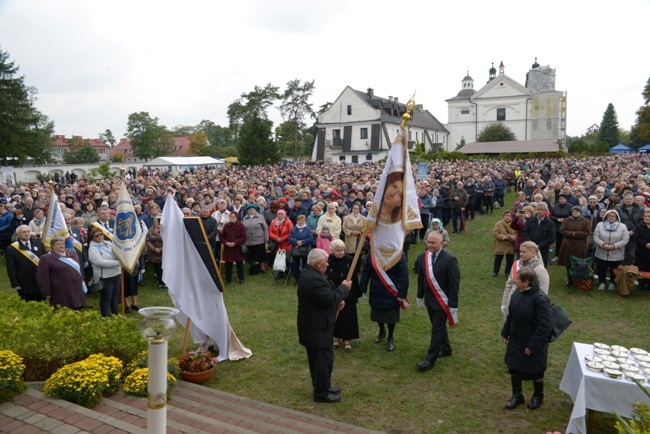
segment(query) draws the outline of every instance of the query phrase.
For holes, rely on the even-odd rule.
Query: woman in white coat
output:
[[[621,263],[625,257],[625,247],[629,241],[629,233],[626,225],[621,223],[618,213],[614,210],[609,210],[602,221],[596,225],[593,236],[593,240],[595,247],[595,256],[597,261],[596,270],[600,284],[598,290],[606,290],[606,278],[607,270],[610,269],[610,283],[608,288],[611,292],[617,288],[614,282],[615,276],[614,271]]]
[[[92,265],[93,270],[94,282],[101,280],[103,285],[100,298],[100,307],[102,316],[105,317],[118,314],[118,307],[120,296],[120,282],[121,264],[113,254],[111,250],[111,242],[104,239],[104,235],[100,229],[93,227],[90,234],[90,239],[88,251],[89,257],[89,261]]]
[[[512,267],[507,281],[504,290],[502,298],[501,309],[505,319],[508,314],[508,309],[513,292],[517,290],[516,282],[518,271],[523,268],[530,268],[534,270],[538,278],[538,283],[541,291],[548,295],[550,280],[549,275],[543,264],[542,257],[537,244],[531,241],[524,241],[520,247],[520,259],[515,262]]]

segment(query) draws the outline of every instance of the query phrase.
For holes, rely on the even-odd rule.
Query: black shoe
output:
[[[436,363],[425,360],[424,361],[418,362],[416,366],[421,371],[426,371],[432,369]]]
[[[382,331],[381,330],[375,339],[374,342],[377,343],[381,343],[385,337],[386,336],[385,332]]]
[[[448,357],[452,356],[452,351],[442,351],[442,350],[438,353],[437,357],[439,358],[444,357]]]
[[[126,313],[130,313],[131,311],[131,307],[129,306],[125,306],[124,311]]]
[[[336,403],[341,401],[341,399],[340,395],[330,393],[325,397],[314,397],[314,401],[316,402],[323,403]]]
[[[572,284],[572,282],[570,278],[568,279],[567,280],[565,284],[566,287],[570,287]]]
[[[386,350],[389,351],[393,351],[394,349],[393,338],[388,338],[387,343]]]
[[[506,409],[511,410],[518,406],[518,405],[523,404],[525,400],[524,399],[523,393],[520,392],[520,393],[513,395],[510,400],[505,406]]]
[[[494,277],[495,277],[499,274],[497,272],[493,272],[491,276]]]
[[[329,389],[329,393],[332,394],[336,395],[340,395],[341,389],[338,387],[330,387]]]
[[[135,311],[136,312],[140,310],[140,307],[137,305],[132,305],[131,307],[132,311]]]
[[[542,405],[543,401],[543,395],[540,396],[534,395],[533,396],[527,407],[532,410],[539,408]],[[522,403],[523,401],[523,396],[522,398]]]

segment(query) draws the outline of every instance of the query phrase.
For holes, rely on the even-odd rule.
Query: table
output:
[[[593,354],[593,345],[574,342],[571,353],[560,384],[560,390],[571,396],[574,405],[569,423],[566,432],[568,434],[586,434],[587,430],[585,418],[587,409],[609,413],[615,412],[624,417],[632,417],[632,412],[631,404],[638,402],[647,402],[647,397],[636,384],[625,379],[613,379],[605,377],[602,373],[593,372],[586,369],[584,357]],[[644,387],[649,388],[647,381]]]

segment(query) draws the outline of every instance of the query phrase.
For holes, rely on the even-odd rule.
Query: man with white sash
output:
[[[442,248],[442,235],[437,232],[433,232],[427,236],[427,250],[419,256],[417,261],[418,271],[418,306],[426,305],[432,326],[430,344],[425,359],[417,364],[418,370],[425,371],[433,368],[438,358],[453,355],[447,331],[446,322],[452,327],[457,326],[458,295],[460,280],[460,272],[457,259],[450,253]]]
[[[98,210],[97,214],[99,218],[89,226],[89,232],[94,227],[100,230],[104,235],[104,239],[107,241],[112,241],[115,222],[114,219],[109,218],[110,216],[110,209],[106,206],[101,206]]]
[[[31,231],[28,225],[21,225],[16,230],[16,236],[17,240],[8,247],[6,251],[6,266],[11,285],[18,293],[23,300],[28,301],[42,301],[43,299],[37,279],[37,269],[41,255],[45,253],[44,245],[38,240],[31,238]]]

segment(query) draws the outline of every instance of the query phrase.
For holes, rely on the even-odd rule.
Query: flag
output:
[[[117,204],[114,230],[112,242],[112,251],[127,273],[131,274],[136,265],[145,245],[145,234],[135,213],[132,201],[129,195],[124,182],[121,185]]]
[[[372,231],[372,236],[370,240],[371,253],[378,267],[384,270],[388,270],[400,260],[406,231],[418,229],[422,226],[410,159],[408,152],[407,135],[404,124],[399,129],[390,151],[381,176],[374,203],[367,217],[367,225]]]
[[[74,247],[73,239],[66,224],[62,211],[60,207],[58,198],[53,189],[46,219],[45,227],[43,233],[43,243],[46,251],[50,251],[51,247],[51,240],[55,237],[61,237],[65,238],[65,243],[66,249],[73,249]]]
[[[203,258],[186,227],[182,212],[170,194],[166,200],[162,215],[161,228],[163,243],[163,257],[162,262],[163,278],[175,308],[180,310],[176,317],[181,324],[186,324],[188,317],[191,321],[190,331],[194,341],[204,347],[215,346],[219,348],[218,360],[237,360],[251,356],[252,352],[241,344],[230,326],[223,295],[219,288],[220,275],[215,277],[206,264],[215,264],[210,250],[202,250],[204,257],[207,253],[211,258]],[[209,245],[204,229],[202,233],[203,239],[201,245]]]

